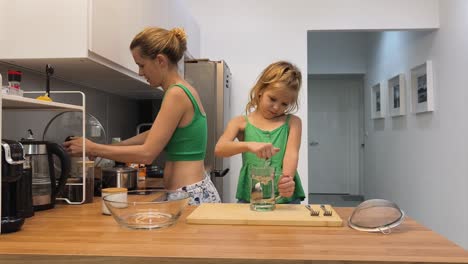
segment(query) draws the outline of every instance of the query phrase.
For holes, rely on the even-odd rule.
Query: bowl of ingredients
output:
[[[171,226],[176,223],[181,214],[189,202],[189,197],[188,193],[180,191],[171,191],[158,189],[156,190],[140,190],[128,191],[124,193],[113,193],[103,197],[103,201],[113,217],[121,226],[132,229],[157,229]]]

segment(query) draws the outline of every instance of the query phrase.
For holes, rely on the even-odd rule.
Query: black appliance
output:
[[[20,205],[18,211],[19,216],[26,218],[30,217],[34,215],[33,201],[32,190],[32,171],[31,166],[26,157],[23,166],[23,173],[22,177],[18,180],[18,188],[17,199]]]
[[[21,190],[19,182],[23,175],[23,165],[25,160],[23,147],[19,142],[3,139],[1,144],[2,172],[2,178],[1,223],[1,233],[9,233],[19,231],[24,223],[24,218],[20,212],[25,209],[23,208],[24,204],[17,198],[21,196]]]

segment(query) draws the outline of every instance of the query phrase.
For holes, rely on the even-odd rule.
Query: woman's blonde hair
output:
[[[135,36],[130,45],[130,51],[139,46],[141,56],[153,59],[159,54],[165,54],[171,62],[176,65],[183,56],[187,48],[187,37],[185,31],[181,28],[175,28],[168,30],[156,27],[147,27]]]
[[[257,108],[260,100],[260,96],[267,88],[272,89],[270,88],[286,89],[293,94],[293,100],[284,113],[289,113],[298,109],[298,96],[302,81],[302,76],[300,70],[294,65],[286,61],[279,61],[269,65],[261,74],[253,88],[251,89],[248,102],[245,110],[247,114]]]

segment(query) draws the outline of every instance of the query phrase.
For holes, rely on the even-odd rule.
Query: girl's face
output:
[[[154,59],[147,58],[141,56],[139,47],[135,47],[131,52],[135,62],[139,68],[139,76],[143,76],[152,87],[157,87],[161,85],[162,81],[162,73],[160,60],[159,55]]]
[[[270,119],[284,115],[290,104],[292,104],[294,99],[292,93],[286,88],[277,88],[273,89],[268,87],[260,94],[260,98],[259,102],[258,109],[265,119]]]

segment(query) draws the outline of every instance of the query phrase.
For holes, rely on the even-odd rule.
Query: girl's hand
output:
[[[282,175],[278,183],[278,189],[280,196],[287,198],[292,196],[294,192],[295,188],[295,182],[293,178],[287,175]]]
[[[262,159],[266,159],[270,158],[274,155],[279,152],[280,149],[275,147],[270,143],[256,142],[249,142],[249,145],[248,145],[250,152],[255,153],[258,157]]]
[[[72,156],[79,156],[82,154],[83,146],[83,139],[80,137],[73,137],[72,140],[66,141],[63,145],[68,153]],[[85,138],[86,150],[88,154],[92,150],[90,149],[94,143],[91,141]]]

